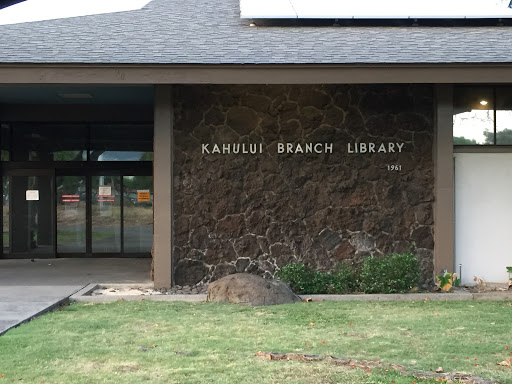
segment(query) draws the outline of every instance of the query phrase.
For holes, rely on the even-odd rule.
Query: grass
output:
[[[85,230],[73,231],[75,230],[57,230],[57,242],[62,244],[63,243],[73,243],[77,242],[81,243],[85,243]],[[93,239],[97,241],[105,239],[114,236],[115,232],[113,231],[93,231],[92,234]]]
[[[0,339],[0,383],[50,383],[54,384],[101,383],[291,383],[301,384],[322,383],[364,384],[389,383],[406,384],[435,382],[400,376],[397,372],[374,368],[369,372],[326,364],[322,362],[271,361],[253,355],[259,351],[290,352],[331,355],[401,364],[412,370],[433,370],[440,366],[446,371],[464,372],[498,380],[503,383],[512,383],[512,368],[496,365],[512,355],[511,302],[337,302],[305,303],[268,307],[245,307],[217,304],[197,304],[138,301],[101,304],[74,304],[10,331]],[[141,346],[147,347],[147,351],[140,351]]]
[[[58,243],[66,243],[85,242],[85,231],[59,230],[57,233],[57,239]],[[114,231],[106,232],[93,231],[92,235],[93,235],[94,240],[101,240],[110,237],[114,235]],[[3,240],[4,246],[8,244],[9,238],[9,233],[3,233]]]

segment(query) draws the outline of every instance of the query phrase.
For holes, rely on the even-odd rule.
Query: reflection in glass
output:
[[[494,144],[494,102],[493,91],[491,87],[460,87],[455,89],[453,125],[453,139],[455,145],[487,145]]]
[[[120,225],[121,221],[120,202],[120,176],[93,176],[91,179],[91,187],[92,197],[91,195],[92,249],[92,253],[112,253],[121,251],[121,246]]]
[[[123,211],[124,219],[124,252],[129,253],[150,253],[153,239],[153,207],[152,176],[124,176],[123,181],[123,201],[124,207]]]
[[[16,124],[13,128],[13,148],[12,161],[86,161],[87,127],[83,125],[41,124]]]
[[[3,206],[2,217],[2,224],[3,232],[2,230],[3,242],[3,253],[5,254],[9,253],[10,238],[9,233],[9,177],[4,176],[2,183],[2,202]]]
[[[0,160],[3,161],[9,161],[10,145],[10,129],[8,124],[0,124]]]
[[[153,141],[153,126],[145,124],[96,124],[91,127],[91,150],[89,155],[91,161],[152,161],[153,155],[152,151]]]
[[[502,87],[496,89],[496,145],[512,145],[512,90],[509,88],[500,88]]]
[[[54,253],[54,230],[52,210],[52,182],[53,178],[50,176],[12,176],[11,181],[10,200],[13,214],[11,218],[11,245],[12,253],[23,254],[46,254],[50,255]]]
[[[149,124],[92,124],[88,125],[72,124],[23,123],[17,123],[12,126],[12,135],[8,125],[2,123],[1,148],[1,160],[6,161],[86,161],[88,152],[91,161],[152,161],[153,155],[153,126]],[[11,134],[12,136],[12,151],[11,158],[7,159],[11,145]]]
[[[57,253],[82,253],[86,252],[86,237],[85,180],[85,176],[61,176],[56,178],[57,192]]]

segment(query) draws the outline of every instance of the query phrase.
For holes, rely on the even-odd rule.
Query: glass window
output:
[[[494,121],[494,100],[492,87],[460,87],[455,89],[453,125],[453,136],[454,145],[490,145],[495,144],[494,131],[495,126]]]
[[[152,176],[123,176],[123,184],[124,246],[125,253],[150,253],[153,241],[153,204],[152,181]]]
[[[10,145],[10,128],[8,124],[0,124],[0,160],[3,161],[9,161]]]
[[[496,89],[496,145],[512,145],[512,89],[507,87],[505,87]]]
[[[3,241],[3,253],[8,254],[10,249],[9,244],[10,246],[9,215],[9,177],[4,176],[2,183],[2,202],[3,206],[2,215],[2,229],[3,229],[2,233]]]
[[[91,178],[92,182],[91,189],[92,196],[91,197],[92,247],[92,253],[116,253],[121,251],[121,237],[120,239],[121,229],[120,188],[120,176],[106,176],[94,176]]]
[[[58,176],[56,180],[57,199],[56,203],[57,215],[57,253],[84,253],[86,250],[86,210],[85,206],[86,188],[86,181],[84,176]]]
[[[86,161],[89,150],[89,161],[153,161],[153,126],[149,124],[95,124],[91,125],[65,124],[35,124],[13,124],[12,129],[12,146],[10,140],[9,125],[2,125],[1,148],[2,160],[21,161]],[[13,147],[10,159],[8,150]]]
[[[86,161],[87,129],[86,125],[64,125],[42,124],[17,124],[13,126],[13,154],[11,160],[16,161]]]
[[[91,126],[91,142],[90,161],[152,161],[153,155],[153,126],[148,124],[100,124]]]

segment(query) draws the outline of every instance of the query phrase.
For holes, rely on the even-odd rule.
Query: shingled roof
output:
[[[0,26],[0,63],[84,63],[133,64],[365,64],[508,63],[512,62],[512,27],[501,26],[468,27],[356,26],[348,27],[324,26],[249,26],[249,21],[240,19],[238,0],[153,0],[141,10]]]

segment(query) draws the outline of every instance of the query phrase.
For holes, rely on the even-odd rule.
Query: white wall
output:
[[[512,266],[512,153],[456,153],[455,158],[455,250],[456,272],[459,273],[459,264],[462,264],[462,284],[474,284],[473,277],[475,275],[487,282],[502,283],[508,281],[508,274],[505,267]]]

